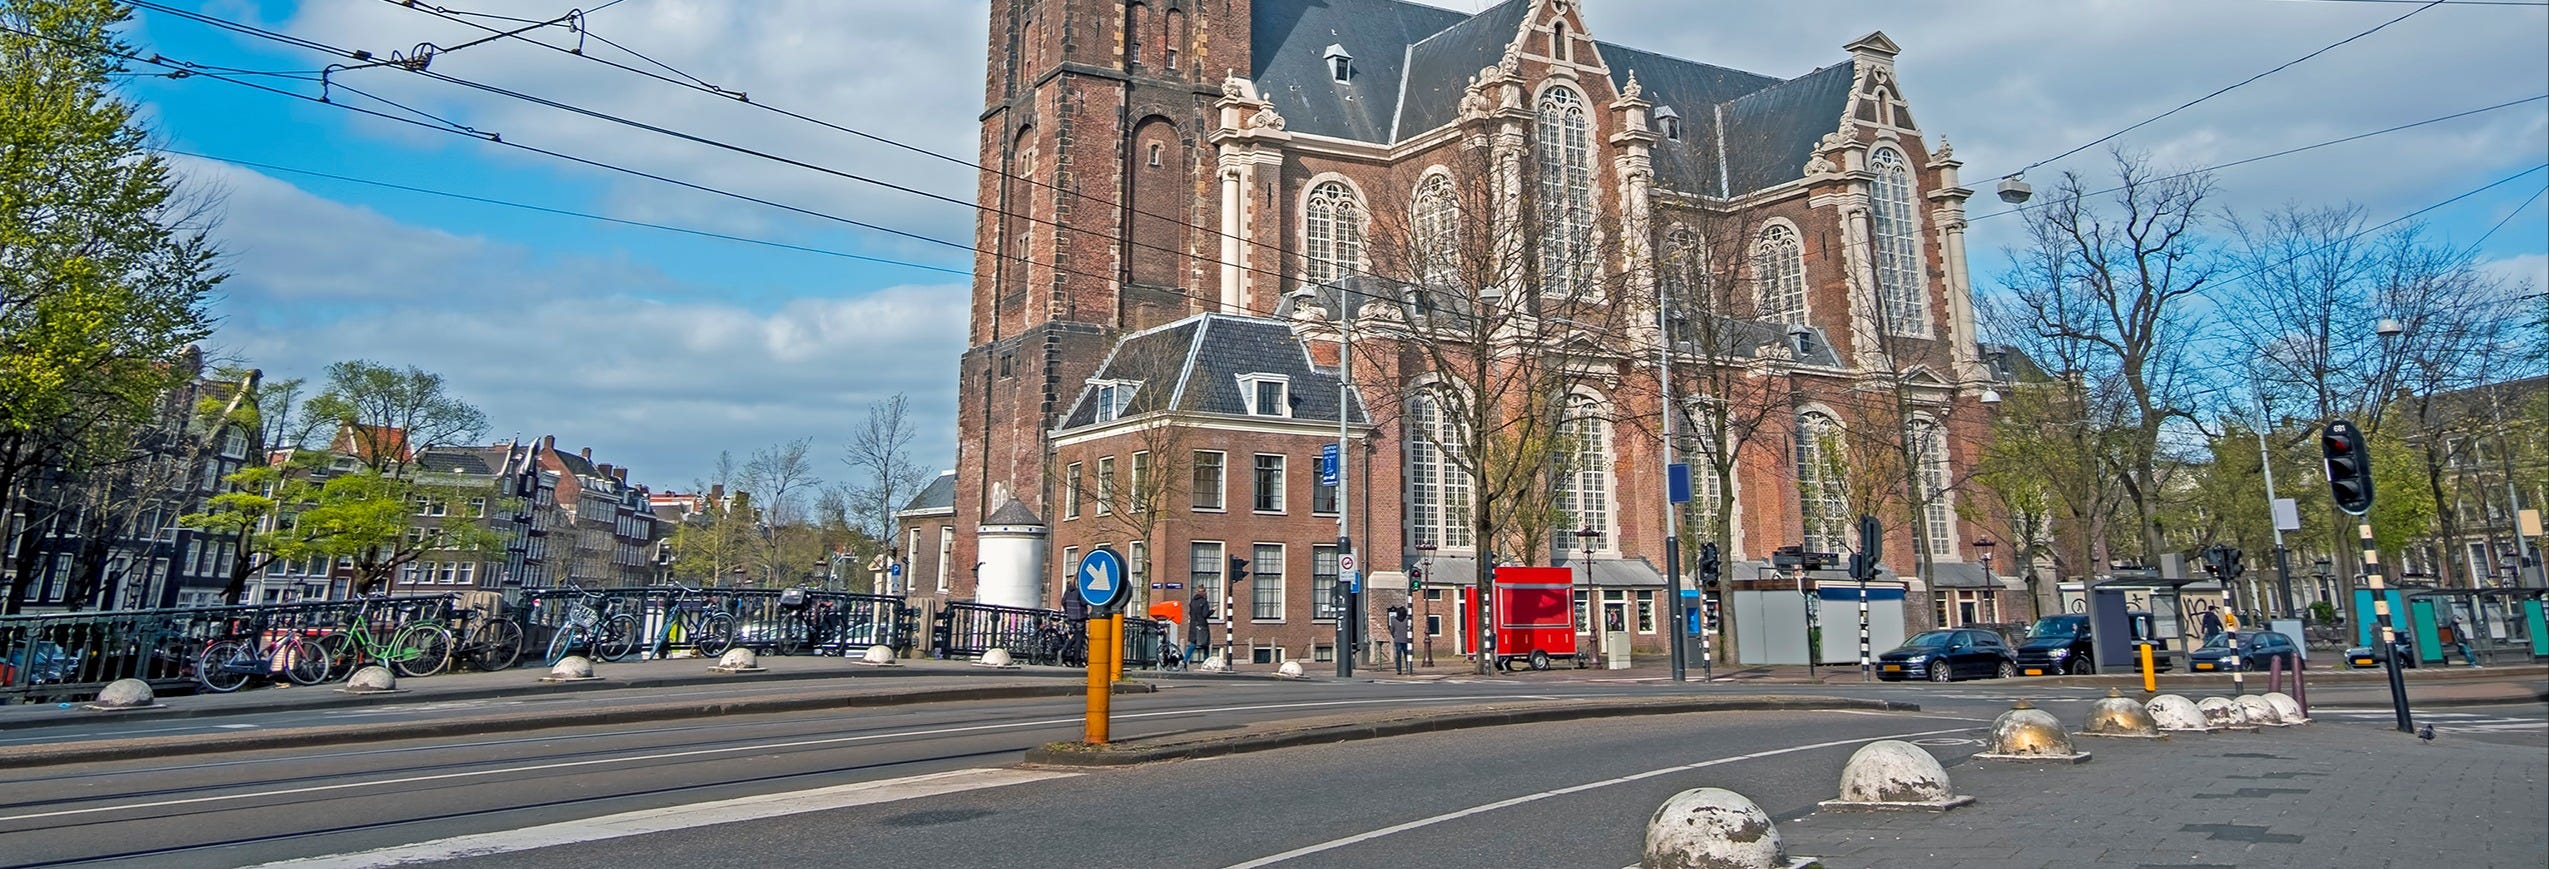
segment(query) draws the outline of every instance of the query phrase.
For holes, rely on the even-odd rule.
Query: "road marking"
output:
[[[218,795],[0,816],[0,823],[109,812],[336,791],[359,788],[628,763],[852,743],[904,737],[930,736],[1069,724],[1084,721],[1082,716],[1003,723],[937,728],[742,745],[508,767]],[[1173,710],[1115,715],[1116,720],[1280,709],[1404,703],[1441,703],[1483,699],[1515,699],[1508,695],[1476,695],[1464,697],[1322,701]]]
[[[922,798],[1076,776],[1067,772],[987,768],[964,770],[637,811],[491,833],[457,836],[409,845],[261,864],[260,869],[313,869],[405,865],[507,853],[736,822]]]
[[[1533,793],[1424,818],[1320,843],[1233,865],[1227,869],[1254,869],[1407,831],[1541,800],[1677,773],[1732,763],[1806,751],[1886,740],[1936,736],[1976,729],[1968,727],[1839,740],[1765,751],[1657,769],[1604,780]]]

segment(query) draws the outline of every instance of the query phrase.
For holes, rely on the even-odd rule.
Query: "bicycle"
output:
[[[794,655],[812,648],[817,655],[826,641],[833,618],[831,602],[806,597],[801,589],[789,589],[797,595],[793,604],[789,593],[783,593],[778,603],[785,613],[781,618],[773,652],[779,655]]]
[[[454,644],[451,632],[439,624],[419,622],[387,630],[388,638],[384,640],[371,622],[371,609],[381,596],[368,596],[356,608],[344,630],[319,638],[316,642],[333,666],[341,666],[349,677],[366,662],[383,664],[401,676],[419,678],[438,673],[450,663]]]
[[[622,660],[634,651],[637,644],[638,629],[634,617],[617,611],[617,604],[602,594],[571,585],[570,589],[582,598],[568,604],[565,621],[553,636],[548,648],[546,661],[553,665],[581,646],[600,660],[614,662]]]
[[[254,677],[280,674],[292,684],[307,686],[324,682],[331,669],[330,656],[298,631],[288,630],[261,645],[259,637],[268,633],[259,618],[244,625],[234,623],[232,631],[208,643],[195,658],[196,679],[206,690],[216,693],[230,693],[244,686]]]
[[[720,608],[712,608],[703,590],[676,583],[672,584],[673,593],[666,600],[662,625],[653,637],[651,658],[662,659],[678,631],[680,641],[687,642],[703,657],[722,655],[732,644],[735,633],[733,616]]]
[[[519,623],[509,617],[498,614],[483,614],[473,609],[462,609],[454,612],[452,631],[462,639],[454,655],[479,671],[492,672],[510,669],[518,664],[524,652],[524,633]]]

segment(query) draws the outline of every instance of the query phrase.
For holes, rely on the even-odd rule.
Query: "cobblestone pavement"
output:
[[[1958,792],[1978,797],[1977,805],[1948,813],[1801,813],[1778,821],[1791,853],[1821,858],[1830,869],[1854,867],[2532,867],[2549,864],[2549,733],[2522,745],[2456,737],[2442,726],[2432,743],[2389,729],[2389,721],[2338,720],[2258,732],[2181,735],[2156,741],[2079,737],[2075,743],[2095,756],[2083,765],[2008,764],[1971,758],[1979,744],[1931,745],[1948,768]]]

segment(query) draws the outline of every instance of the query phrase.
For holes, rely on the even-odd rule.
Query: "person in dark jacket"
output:
[[[1199,589],[1189,600],[1186,613],[1188,630],[1187,643],[1187,660],[1199,661],[1209,656],[1204,654],[1207,642],[1211,604],[1206,594]]]

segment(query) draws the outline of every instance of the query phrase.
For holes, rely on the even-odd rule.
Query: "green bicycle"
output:
[[[425,677],[439,672],[447,666],[453,654],[454,640],[449,630],[438,624],[420,622],[393,628],[385,626],[377,629],[372,625],[370,610],[377,597],[371,597],[358,606],[345,630],[319,638],[317,642],[333,665],[329,671],[350,675],[364,663],[380,663],[404,677]]]

